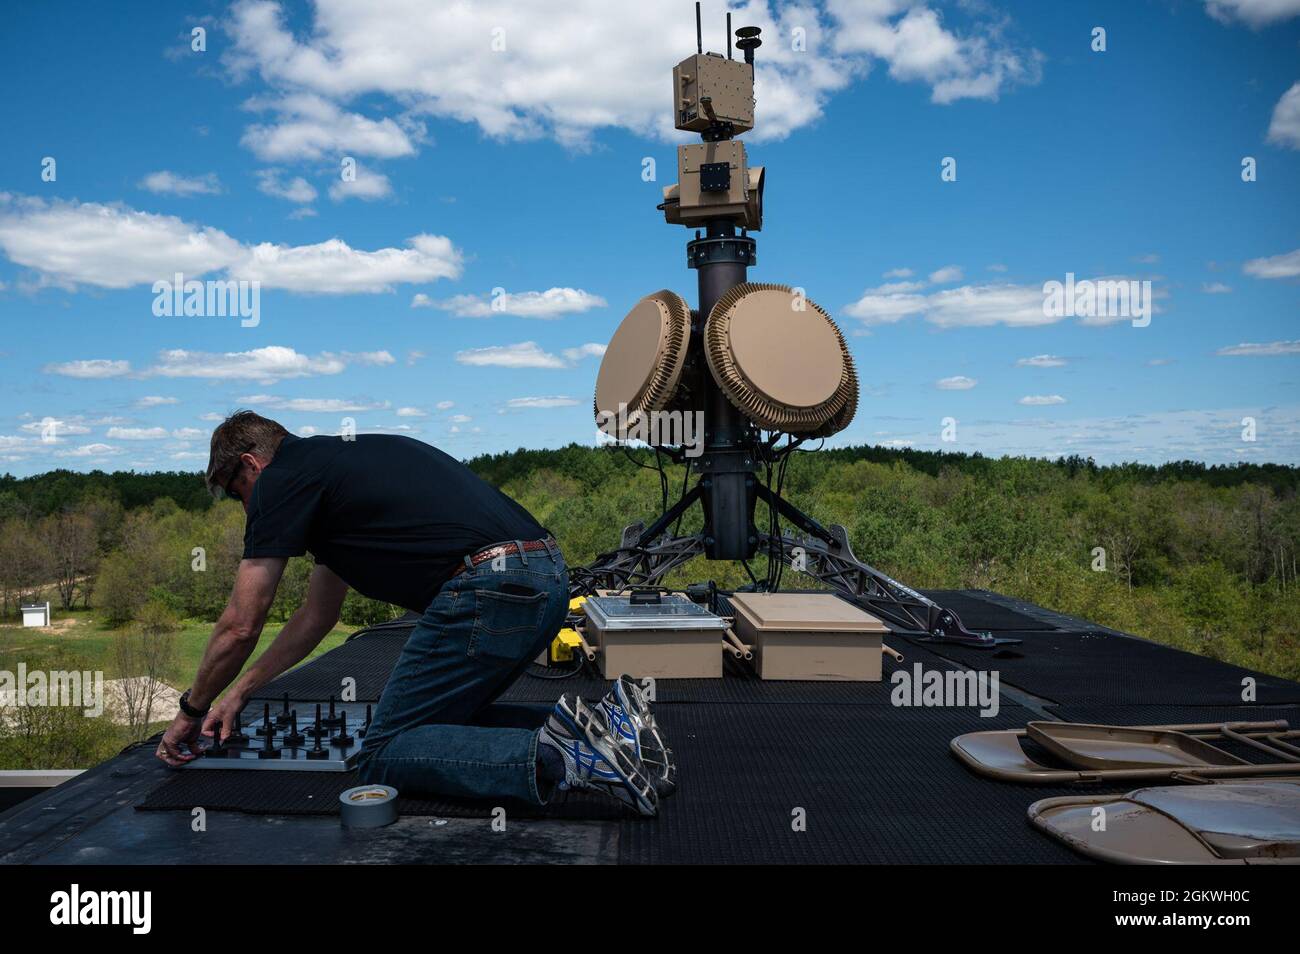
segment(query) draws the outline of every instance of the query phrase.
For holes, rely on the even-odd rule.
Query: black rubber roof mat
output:
[[[1129,704],[1178,706],[1188,704],[1230,706],[1242,704],[1243,679],[1254,679],[1257,705],[1300,703],[1300,684],[1134,637],[1096,630],[1084,632],[1056,631],[1027,634],[1021,645],[979,650],[948,644],[925,644],[925,648],[945,658],[973,668],[999,671],[999,680],[1064,708]]]

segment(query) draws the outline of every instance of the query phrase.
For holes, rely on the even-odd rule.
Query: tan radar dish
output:
[[[741,283],[723,295],[711,311],[705,329],[705,352],[711,373],[728,399],[761,428],[795,434],[825,436],[847,427],[856,411],[858,384],[851,356],[837,325],[821,307],[784,284]]]
[[[594,411],[598,428],[619,440],[627,437],[627,431],[652,412],[664,410],[677,390],[686,358],[690,332],[690,308],[681,297],[668,290],[662,290],[642,298],[620,323],[603,357],[596,384]]]

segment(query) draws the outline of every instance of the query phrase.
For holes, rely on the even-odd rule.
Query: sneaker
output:
[[[571,703],[567,694],[560,697],[539,734],[539,744],[551,745],[561,753],[565,766],[565,780],[559,784],[561,789],[581,789],[594,791],[623,803],[645,816],[655,816],[659,798],[640,760],[619,742],[600,707],[590,708],[577,696]]]
[[[628,674],[623,674],[601,701],[600,706],[609,724],[621,743],[631,751],[644,765],[658,794],[663,798],[675,793],[677,772],[672,752],[666,745],[650,708],[647,691],[639,685]]]

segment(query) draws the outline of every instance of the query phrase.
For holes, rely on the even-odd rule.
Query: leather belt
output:
[[[463,559],[452,573],[452,579],[470,567],[475,567],[481,564],[492,560],[500,556],[520,554],[520,545],[525,553],[559,548],[552,537],[541,539],[525,541],[520,544],[516,541],[491,546],[476,552]]]

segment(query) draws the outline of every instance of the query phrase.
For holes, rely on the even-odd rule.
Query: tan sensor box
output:
[[[603,677],[613,679],[624,673],[640,678],[722,678],[722,645],[727,622],[679,593],[659,596],[659,602],[638,602],[630,595],[599,596],[588,598],[582,607],[587,617],[587,640],[597,646]]]
[[[882,676],[882,641],[887,628],[879,619],[830,593],[738,593],[729,597],[735,609],[734,629],[741,641],[753,646],[758,674],[764,680],[880,681]]]
[[[753,68],[742,60],[732,60],[713,53],[702,53],[687,57],[673,69],[676,129],[702,133],[715,123],[731,123],[737,135],[753,128],[755,106]]]

